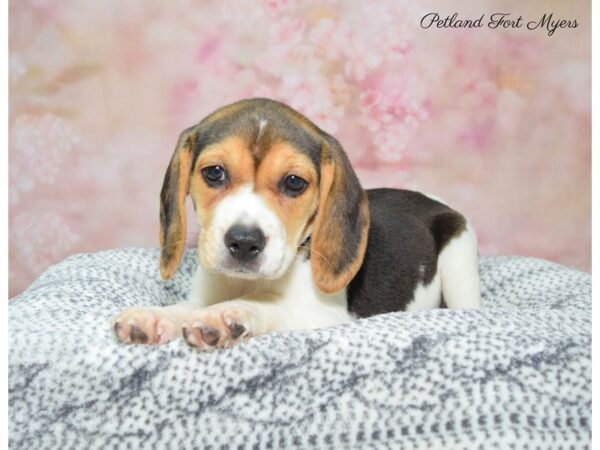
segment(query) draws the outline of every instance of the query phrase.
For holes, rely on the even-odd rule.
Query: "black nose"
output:
[[[240,225],[234,225],[229,229],[224,238],[225,244],[232,256],[241,262],[246,262],[255,259],[260,252],[265,248],[265,238],[263,232],[258,228],[252,228]]]

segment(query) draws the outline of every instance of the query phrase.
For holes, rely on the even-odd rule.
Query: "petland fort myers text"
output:
[[[577,28],[579,24],[576,19],[567,19],[555,17],[553,13],[546,13],[541,17],[533,19],[524,19],[522,15],[517,16],[510,13],[492,13],[487,19],[485,13],[477,18],[462,18],[456,13],[446,16],[441,16],[439,13],[433,12],[423,16],[420,23],[421,27],[425,29],[434,28],[481,28],[486,27],[490,29],[517,29],[524,28],[528,30],[544,30],[548,36],[553,36],[558,29],[570,29]]]

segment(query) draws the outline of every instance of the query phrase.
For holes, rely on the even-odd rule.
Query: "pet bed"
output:
[[[185,253],[178,275],[166,284],[158,278],[158,251],[145,249],[119,249],[97,253],[76,255],[48,269],[29,289],[9,302],[9,448],[141,448],[208,449],[267,448],[538,448],[581,447],[589,445],[591,410],[591,276],[547,261],[521,257],[493,257],[481,258],[482,310],[436,310],[381,315],[326,329],[306,332],[280,332],[252,339],[233,348],[202,353],[187,347],[180,339],[160,347],[117,344],[111,332],[111,318],[123,308],[145,304],[166,305],[184,300],[197,259],[192,249]]]

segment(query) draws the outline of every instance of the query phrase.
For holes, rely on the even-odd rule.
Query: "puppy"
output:
[[[174,276],[184,251],[186,232],[185,200],[190,194],[200,226],[198,249],[200,264],[194,276],[188,302],[165,307],[150,306],[127,309],[114,319],[116,338],[125,343],[163,344],[181,335],[188,345],[204,350],[230,346],[247,338],[279,330],[303,330],[340,324],[356,318],[397,311],[410,311],[445,306],[449,308],[478,308],[480,303],[478,259],[475,235],[464,217],[439,200],[417,192],[392,189],[363,190],[340,143],[295,110],[269,99],[251,99],[224,106],[181,134],[164,179],[160,207],[160,274],[165,281]]]

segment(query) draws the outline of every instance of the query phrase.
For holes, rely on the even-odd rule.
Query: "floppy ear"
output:
[[[184,250],[186,238],[186,214],[185,201],[189,191],[189,187],[195,134],[186,129],[181,135],[166,172],[160,196],[160,269],[161,277],[165,280],[170,279],[176,272]]]
[[[315,223],[311,239],[311,265],[314,279],[317,286],[323,293],[332,294],[344,289],[354,277],[362,265],[366,248],[370,219],[367,197],[342,147],[334,138],[327,136],[321,150],[321,168],[319,202]]]

